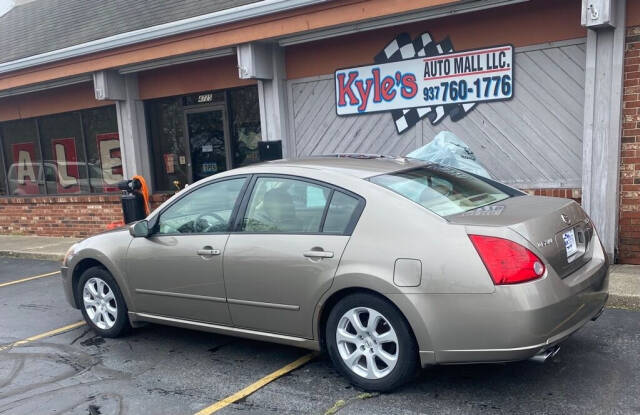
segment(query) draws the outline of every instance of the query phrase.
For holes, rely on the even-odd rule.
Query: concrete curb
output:
[[[45,237],[26,235],[0,235],[0,256],[31,259],[58,261],[62,261],[66,252],[74,244],[81,240],[77,238],[49,237]]]
[[[640,311],[640,266],[634,265],[623,265],[615,264],[610,267],[609,274],[609,299],[607,306],[613,308],[618,308],[630,310]]]
[[[607,303],[606,308],[618,308],[628,310],[636,311],[640,311],[640,296],[636,295],[622,295],[618,294],[610,293]]]
[[[4,250],[0,250],[0,256],[16,258],[56,261],[62,262],[64,258],[64,254],[56,253],[39,252],[23,251]]]

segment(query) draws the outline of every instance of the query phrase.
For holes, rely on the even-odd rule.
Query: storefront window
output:
[[[123,180],[123,174],[116,111],[114,106],[81,111],[82,116],[86,146],[90,187],[92,193],[117,192],[117,182]]]
[[[89,193],[89,184],[87,178],[87,168],[82,141],[82,134],[79,113],[75,112],[44,117],[38,120],[43,156],[44,178],[48,194],[62,194]]]
[[[184,131],[184,112],[181,98],[173,97],[146,102],[146,111],[149,121],[149,132],[153,156],[153,165],[155,176],[155,182],[157,190],[174,191],[183,188],[188,182],[186,145]]]
[[[0,159],[0,194],[13,195],[23,195],[99,193],[119,190],[116,185],[122,178],[122,167],[115,105],[100,108],[46,116],[32,119],[11,121],[0,123],[0,143],[4,152],[5,166]],[[4,187],[8,181],[8,190]]]
[[[37,138],[37,129],[35,119],[6,122],[1,124],[1,133],[7,165],[7,174],[9,185],[9,195],[35,195],[44,193],[44,181],[42,171],[40,147]]]
[[[6,176],[5,172],[6,172],[3,160],[0,157],[0,195],[5,195],[7,194],[6,181]],[[1,135],[0,136],[0,140],[2,140]]]
[[[230,125],[231,141],[233,149],[233,167],[239,167],[260,161],[258,144],[261,140],[261,129],[259,107],[259,100],[257,87],[248,87],[229,90],[228,94],[230,118]]]
[[[258,91],[256,86],[252,86],[222,91],[206,91],[194,94],[150,100],[144,104],[148,122],[149,140],[153,156],[152,164],[154,169],[155,189],[162,191],[175,191],[183,188],[185,184],[196,181],[216,173],[260,161],[258,145],[261,139]]]

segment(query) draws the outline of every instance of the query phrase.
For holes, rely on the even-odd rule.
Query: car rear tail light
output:
[[[542,261],[533,252],[521,245],[506,239],[494,237],[478,235],[469,235],[474,246],[478,252],[488,271],[495,285],[512,284],[520,283],[536,279],[542,276],[545,271],[545,267]]]

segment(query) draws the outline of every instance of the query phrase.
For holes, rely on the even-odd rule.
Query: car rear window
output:
[[[447,216],[461,213],[509,198],[511,196],[497,187],[461,170],[439,165],[429,165],[423,167],[376,176],[369,179],[373,183],[383,186],[419,204],[440,216]]]

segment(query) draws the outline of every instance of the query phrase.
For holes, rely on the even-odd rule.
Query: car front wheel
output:
[[[108,271],[101,267],[93,267],[84,271],[81,276],[76,287],[77,293],[77,297],[80,301],[80,307],[83,315],[86,321],[95,332],[104,337],[117,337],[125,333],[130,328],[125,301],[116,282]]]
[[[386,300],[377,296],[365,293],[358,293],[346,297],[339,301],[331,311],[327,321],[325,337],[328,353],[336,367],[354,384],[366,390],[379,391],[392,390],[408,380],[415,374],[417,366],[417,353],[415,343],[408,324],[398,310]]]

